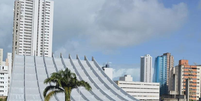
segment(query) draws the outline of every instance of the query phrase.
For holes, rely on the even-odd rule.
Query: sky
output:
[[[121,76],[127,74],[132,75],[134,81],[140,81],[140,57],[146,54],[150,54],[153,58],[152,62],[156,57],[168,52],[174,56],[175,62],[175,67],[180,59],[185,59],[189,60],[189,64],[201,64],[201,18],[201,0],[54,0],[54,13],[53,46],[53,52],[57,58],[61,52],[65,58],[70,54],[74,59],[77,53],[83,60],[85,54],[89,60],[93,56],[100,65],[110,62],[111,66],[114,70],[114,80],[117,80]],[[12,36],[13,16],[14,0],[0,0],[0,48],[4,48],[4,59],[7,52],[12,52]]]

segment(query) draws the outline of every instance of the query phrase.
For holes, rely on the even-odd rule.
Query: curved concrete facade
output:
[[[68,68],[78,76],[76,77],[80,80],[84,80],[91,84],[92,90],[93,91],[87,91],[82,87],[77,88],[79,89],[74,89],[71,94],[71,100],[74,101],[137,101],[137,100],[117,86],[102,70],[93,57],[91,62],[85,57],[84,56],[84,60],[80,60],[78,56],[76,56],[76,59],[72,59],[70,55],[69,58],[62,58],[62,56],[59,58],[42,57],[28,56],[22,56],[16,55],[14,60],[14,64],[12,73],[12,77],[10,90],[8,96],[8,101],[42,101],[44,100],[43,93],[44,87],[48,86],[43,83],[45,79],[51,75],[51,73],[56,72],[62,69]],[[51,98],[51,101],[64,101],[64,94],[61,93],[56,95]]]

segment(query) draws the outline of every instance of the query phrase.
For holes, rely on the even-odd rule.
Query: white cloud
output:
[[[119,77],[121,77],[125,75],[131,75],[133,77],[133,81],[139,81],[140,79],[140,68],[125,68],[127,69],[122,68],[120,69],[114,69],[113,75],[113,79],[118,80],[119,80]]]
[[[119,77],[121,77],[125,75],[131,75],[133,77],[133,81],[140,81],[140,64],[113,64],[109,67],[111,67],[114,69],[113,74],[113,80],[119,80]],[[152,74],[151,77],[152,75],[152,81],[154,78],[153,77],[154,73],[154,69],[152,66],[152,72],[151,70]],[[113,68],[114,66],[115,68]]]
[[[92,0],[85,2],[81,0],[74,1],[70,0],[62,1],[55,1],[55,30],[54,32],[58,34],[55,36],[54,42],[55,46],[59,42],[63,42],[70,45],[66,40],[73,38],[82,38],[82,40],[85,40],[85,43],[79,42],[81,40],[77,40],[80,44],[88,46],[89,44],[93,48],[97,50],[101,50],[102,52],[109,51],[114,49],[136,45],[146,41],[152,38],[167,36],[172,31],[179,29],[183,24],[187,18],[188,14],[187,5],[183,3],[181,3],[174,5],[170,8],[166,8],[162,3],[160,3],[156,0],[95,0],[97,1]],[[63,12],[59,11],[64,8],[66,10]],[[77,50],[83,50],[79,46]]]
[[[121,77],[125,75],[131,75],[132,76],[134,81],[139,81],[140,79],[140,65],[138,64],[110,64],[110,67],[114,69],[113,72],[113,80],[119,80],[119,77]]]
[[[129,46],[138,44],[142,42],[144,42],[154,37],[163,36],[167,34],[170,32],[175,30],[181,27],[181,26],[187,17],[187,8],[185,4],[181,3],[177,5],[173,5],[173,7],[171,8],[166,8],[160,3],[156,0],[108,0],[102,7],[102,8],[98,13],[96,16],[96,22],[98,29],[97,29],[99,33],[91,35],[91,43],[95,44],[96,45],[108,48],[116,48]],[[99,40],[99,39],[103,39],[104,40]]]
[[[60,56],[60,54],[61,52],[63,56],[66,57],[70,54],[71,56],[75,56],[77,55],[82,56],[86,55],[94,50],[89,46],[86,46],[82,45],[86,43],[84,41],[82,42],[81,43],[75,40],[70,40],[65,43],[62,43],[62,46],[57,49],[56,50],[54,53],[54,54],[56,57]],[[82,50],[79,50],[80,49]]]
[[[12,7],[9,7],[11,6],[7,4],[7,2],[3,3],[0,3],[0,15],[1,13],[0,20],[0,38],[1,38],[0,42],[0,46],[3,47],[4,45],[4,47],[11,43],[13,41],[9,40],[9,41],[7,39],[8,37],[6,36],[10,36],[10,38],[8,39],[11,39],[12,35],[12,20],[13,16],[12,18],[13,12]]]
[[[4,50],[4,60],[5,58],[7,53],[5,52],[10,52],[12,51],[12,47],[9,46],[12,46],[12,33],[13,17],[13,1],[11,0],[1,0],[0,3],[0,40],[1,38],[0,43],[0,48],[3,48]]]

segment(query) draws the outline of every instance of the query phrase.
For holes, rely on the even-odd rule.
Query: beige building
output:
[[[169,83],[170,79],[169,81],[171,73],[169,73],[174,67],[174,57],[169,53],[165,53],[162,55],[165,55],[167,59],[167,63],[166,61],[167,65],[166,63],[167,67],[167,86],[170,85],[171,87],[171,83]],[[170,89],[172,88],[168,88],[168,90]]]
[[[188,60],[180,60],[179,63],[179,65],[174,68],[173,69],[171,72],[172,77],[171,78],[172,82],[171,80],[172,86],[172,90],[168,92],[170,93],[168,94],[175,95],[186,95],[187,91],[186,90],[186,79],[189,79],[189,100],[199,100],[200,96],[200,80],[201,66],[191,65],[188,64]]]

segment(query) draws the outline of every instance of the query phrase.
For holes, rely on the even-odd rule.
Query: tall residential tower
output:
[[[42,56],[44,52],[44,56],[45,56],[51,57],[52,51],[52,43],[53,23],[53,12],[54,2],[50,0],[15,0],[14,13],[13,33],[13,57],[14,55],[14,54],[23,55],[28,55],[33,56],[34,54],[37,56]]]
[[[161,89],[160,94],[163,95],[168,93],[168,87],[170,79],[170,74],[169,70],[170,71],[173,69],[174,65],[174,57],[169,53],[165,53],[161,56],[156,57],[155,61],[154,74],[154,82],[156,82],[160,83],[160,88],[161,86],[160,91]]]
[[[152,82],[152,57],[148,54],[144,56],[141,56],[141,62],[140,77],[140,81],[143,82]]]
[[[185,95],[189,94],[189,97],[190,101],[198,101],[200,97],[201,82],[200,78],[201,74],[201,66],[199,65],[189,65],[188,60],[179,60],[179,64],[174,68],[173,68],[171,75],[172,78],[170,82],[172,83],[170,84],[173,84],[168,86],[172,88],[171,89],[170,94],[173,95]],[[187,90],[186,88],[187,86],[185,85],[189,84]],[[189,83],[186,82],[188,78],[189,82]]]

